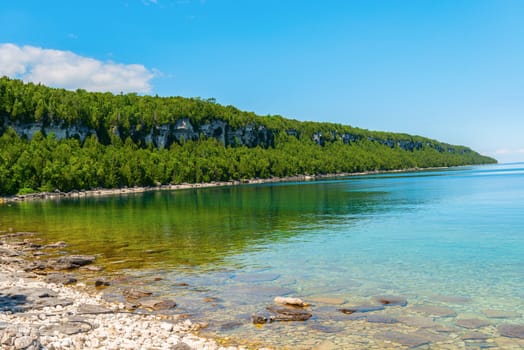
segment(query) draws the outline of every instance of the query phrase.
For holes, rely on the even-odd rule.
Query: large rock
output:
[[[498,327],[498,330],[501,335],[505,337],[516,338],[524,339],[524,325],[510,324],[503,324]]]
[[[48,274],[44,279],[44,281],[48,283],[61,284],[65,285],[72,284],[77,282],[77,279],[73,276],[68,274],[56,273],[51,273],[53,274]]]
[[[136,300],[142,298],[147,297],[152,295],[152,292],[140,290],[129,288],[128,288],[123,291],[124,296],[129,300]]]
[[[267,323],[268,319],[267,317],[260,315],[253,314],[252,317],[252,323],[255,324],[263,324]]]
[[[15,257],[20,255],[20,253],[12,249],[3,247],[0,247],[0,256],[11,257]]]
[[[312,317],[312,314],[306,310],[286,307],[276,306],[267,306],[267,310],[275,314],[275,316],[272,316],[272,320],[277,321],[305,321]]]
[[[274,302],[278,304],[288,305],[292,306],[301,307],[303,307],[310,305],[298,298],[290,297],[275,297]]]
[[[95,256],[85,255],[73,255],[69,256],[66,256],[51,260],[48,262],[47,267],[56,270],[65,270],[78,268],[82,266],[87,265],[91,263],[95,260]]]
[[[172,309],[176,307],[176,303],[174,301],[170,300],[146,300],[140,302],[140,307],[156,311],[167,310]]]

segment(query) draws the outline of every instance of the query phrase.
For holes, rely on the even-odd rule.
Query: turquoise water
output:
[[[39,231],[43,240],[67,240],[70,244],[70,252],[99,253],[99,263],[106,266],[106,274],[126,274],[133,277],[107,289],[108,298],[116,298],[121,287],[138,284],[153,290],[160,296],[174,298],[179,306],[176,311],[210,323],[203,333],[240,342],[244,339],[280,348],[313,348],[328,340],[338,348],[399,347],[399,343],[384,342],[389,331],[426,336],[429,348],[445,345],[458,348],[472,345],[461,337],[471,329],[487,336],[473,344],[509,348],[524,345],[518,340],[500,337],[496,327],[501,324],[524,324],[524,163],[416,172],[359,176],[303,183],[283,183],[169,192],[157,192],[117,197],[16,204],[0,207],[0,229]],[[250,323],[251,313],[263,314],[277,295],[295,296],[311,302],[312,319],[304,323],[276,323],[258,327]],[[336,309],[350,305],[369,304],[375,295],[400,295],[409,301],[406,307],[389,307],[376,314],[388,316],[399,322],[392,324],[349,319]],[[424,310],[425,305],[451,308],[455,314],[448,317],[436,316]],[[456,325],[460,319],[484,320],[488,325],[469,329]],[[430,318],[435,326],[412,325],[418,317]],[[493,317],[492,310],[502,313],[504,317]]]

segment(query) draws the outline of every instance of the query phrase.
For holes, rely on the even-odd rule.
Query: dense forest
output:
[[[109,188],[249,179],[305,175],[448,166],[491,163],[496,160],[481,155],[464,146],[455,146],[418,136],[403,134],[371,131],[333,123],[302,122],[277,116],[259,116],[253,113],[241,111],[232,106],[222,106],[212,99],[147,96],[132,94],[91,93],[84,90],[68,91],[2,77],[0,83],[0,196],[42,191],[66,191],[97,188]]]

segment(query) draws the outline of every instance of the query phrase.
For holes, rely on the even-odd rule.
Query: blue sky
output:
[[[287,0],[137,0],[45,1],[1,0],[0,5],[0,74],[71,89],[80,88],[118,92],[136,91],[147,94],[213,97],[221,104],[231,105],[263,115],[277,114],[294,119],[337,122],[372,130],[403,132],[425,136],[449,143],[467,145],[502,162],[524,161],[524,0],[327,0],[323,1]]]

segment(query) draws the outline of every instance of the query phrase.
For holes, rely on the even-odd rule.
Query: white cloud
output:
[[[109,91],[114,93],[129,92],[147,93],[151,91],[151,80],[158,74],[139,64],[122,64],[109,61],[103,62],[92,58],[80,56],[70,51],[53,50],[30,46],[21,46],[8,43],[0,45],[0,76],[4,75],[14,78],[55,87],[60,87],[73,90],[80,88],[90,91],[99,91],[104,92]]]
[[[499,155],[524,155],[524,149],[499,149],[495,151],[494,154]]]

